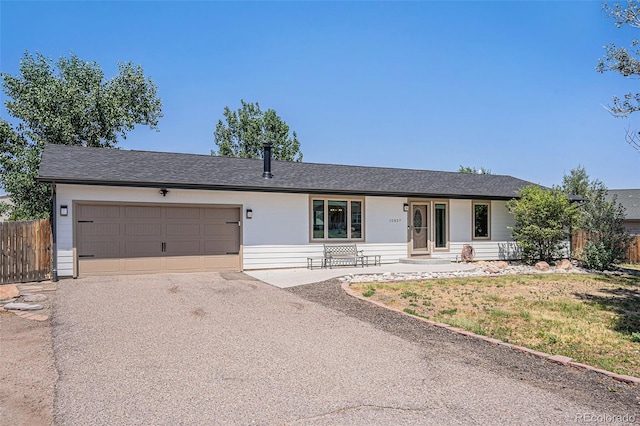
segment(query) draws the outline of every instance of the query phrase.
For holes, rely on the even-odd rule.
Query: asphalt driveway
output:
[[[284,424],[292,425],[451,424],[567,424],[588,416],[634,416],[640,422],[639,407],[631,395],[638,391],[603,377],[597,377],[506,350],[434,329],[400,315],[380,310],[338,292],[336,283],[311,284],[287,292],[239,273],[221,273],[87,278],[60,281],[53,320],[54,349],[59,376],[55,400],[55,422],[61,425],[153,425]],[[551,377],[562,377],[561,381],[536,376],[542,370]]]

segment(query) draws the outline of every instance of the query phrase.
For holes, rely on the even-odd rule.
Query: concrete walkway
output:
[[[462,263],[438,264],[415,264],[393,263],[391,264],[383,264],[379,266],[359,267],[318,268],[311,270],[306,268],[259,270],[245,271],[246,274],[259,280],[280,288],[284,288],[324,281],[341,276],[389,273],[441,272],[467,271],[475,269],[477,265]]]

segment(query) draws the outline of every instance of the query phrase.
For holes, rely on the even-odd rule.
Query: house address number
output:
[[[402,222],[402,219],[396,218],[393,218],[389,219],[389,222],[392,223],[397,223]]]

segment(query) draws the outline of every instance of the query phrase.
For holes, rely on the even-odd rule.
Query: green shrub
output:
[[[571,204],[568,197],[557,188],[545,189],[535,185],[530,185],[520,190],[520,198],[511,200],[506,205],[515,218],[515,224],[511,229],[511,235],[521,248],[524,259],[531,262],[538,260],[552,261],[563,256],[566,248],[566,241],[570,235],[570,227],[574,222],[576,215],[575,206]]]
[[[587,268],[601,271],[607,269],[612,264],[611,253],[604,245],[602,241],[595,242],[591,241],[587,241],[582,254],[584,263]]]

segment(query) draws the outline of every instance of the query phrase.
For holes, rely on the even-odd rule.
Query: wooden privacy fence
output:
[[[630,263],[640,263],[640,235],[633,237],[627,251],[627,261]],[[573,232],[572,239],[572,255],[578,250],[584,248],[587,240],[587,235],[585,231],[580,230]]]
[[[52,239],[51,228],[49,219],[42,220],[7,222],[0,222],[0,284],[4,284],[45,280],[50,278],[51,270],[51,259]]]

